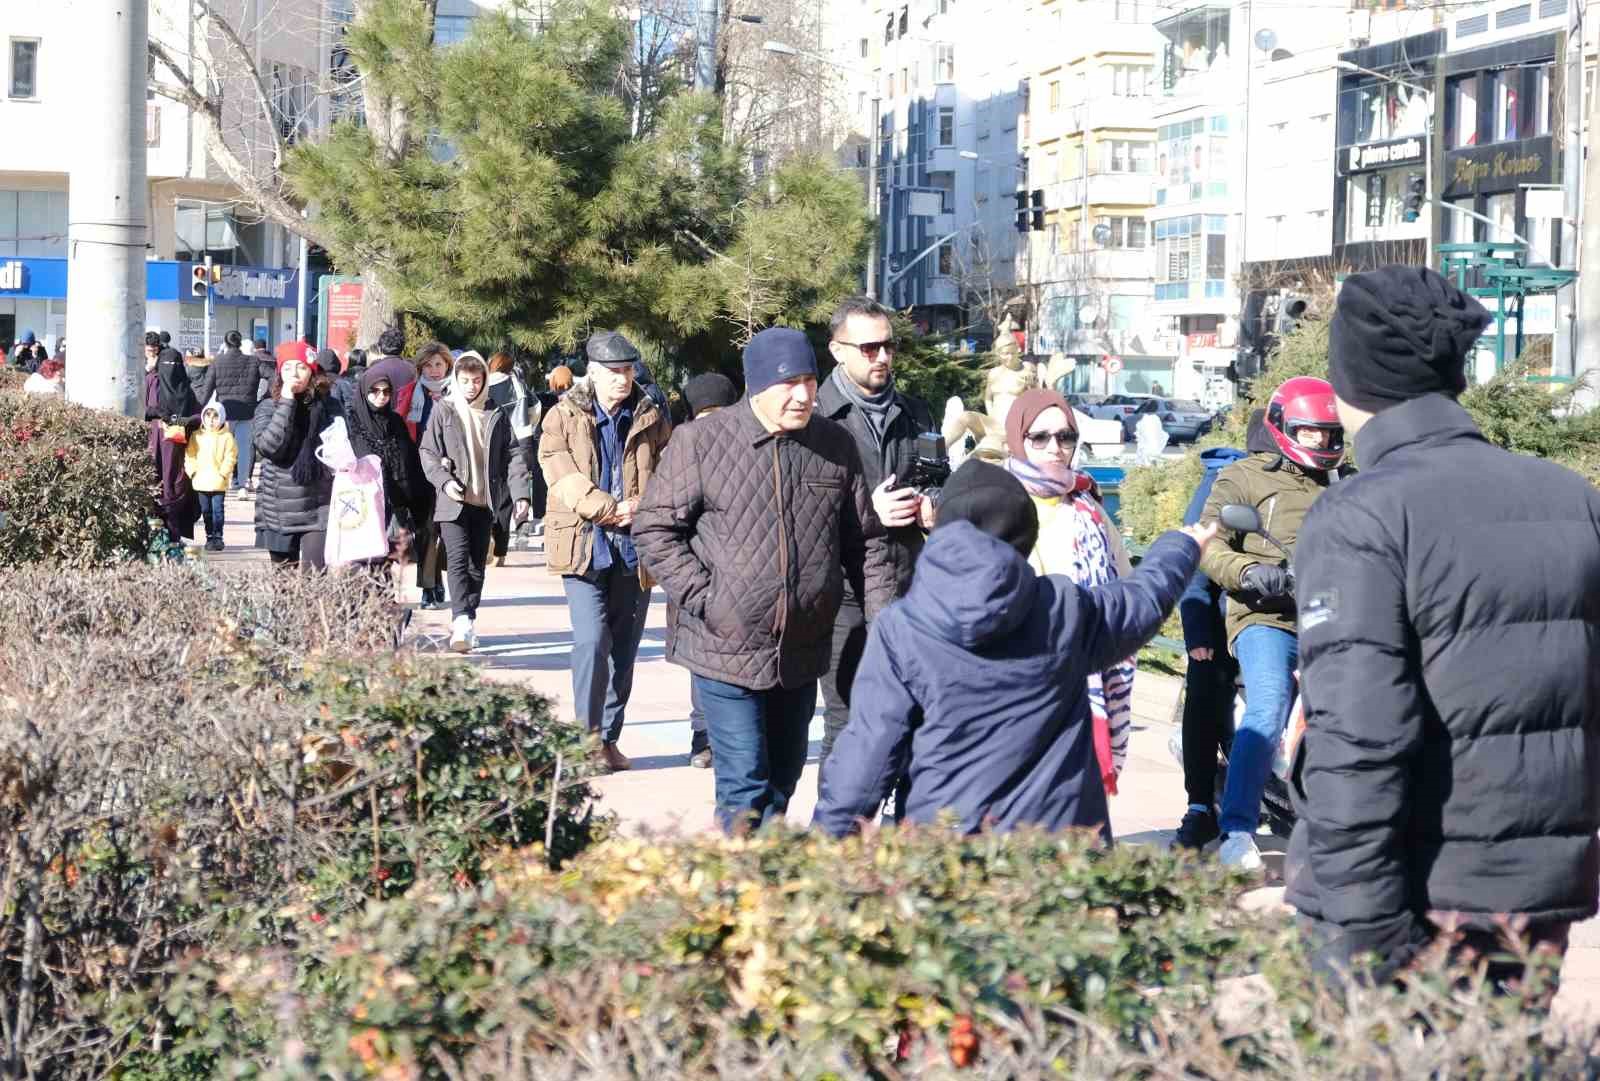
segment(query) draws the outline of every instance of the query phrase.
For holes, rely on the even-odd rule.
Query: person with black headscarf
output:
[[[431,489],[423,472],[417,445],[411,440],[403,419],[393,409],[395,390],[391,373],[380,366],[362,373],[347,418],[352,449],[357,456],[374,455],[382,462],[386,523],[393,553],[413,562],[418,523],[432,506]]]
[[[273,564],[298,563],[302,568],[323,569],[328,510],[331,501],[332,473],[314,456],[322,433],[343,413],[330,395],[331,381],[297,356],[289,355],[280,360],[267,397],[258,405],[251,429],[261,467],[256,509],[256,547],[267,549]]]
[[[1340,422],[1357,437],[1358,476],[1331,489],[1306,516],[1295,558],[1305,733],[1295,775],[1298,819],[1285,864],[1286,900],[1298,910],[1315,970],[1346,969],[1362,953],[1376,956],[1378,979],[1394,974],[1436,939],[1458,956],[1502,955],[1487,964],[1488,979],[1501,990],[1521,979],[1526,951],[1563,954],[1571,925],[1595,915],[1600,892],[1600,493],[1581,476],[1556,464],[1494,447],[1458,402],[1473,343],[1492,319],[1482,305],[1430,269],[1392,266],[1345,280],[1330,327],[1330,376]],[[1506,950],[1500,934],[1513,925],[1525,940],[1517,950]]]
[[[160,487],[158,503],[170,541],[181,542],[192,533],[200,517],[200,506],[184,467],[187,436],[199,423],[198,408],[182,358],[175,350],[163,349],[159,335],[149,331],[145,337],[146,372],[144,401],[145,418],[150,425],[149,451],[155,466]]]

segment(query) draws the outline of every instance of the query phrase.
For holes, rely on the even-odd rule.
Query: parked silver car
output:
[[[1210,432],[1216,416],[1197,401],[1178,399],[1145,397],[1123,420],[1125,435],[1128,441],[1133,441],[1138,422],[1146,415],[1157,414],[1171,442],[1194,442]]]
[[[1097,419],[1116,420],[1123,421],[1137,411],[1142,404],[1152,399],[1150,395],[1134,394],[1112,394],[1094,404],[1083,407],[1084,412]]]

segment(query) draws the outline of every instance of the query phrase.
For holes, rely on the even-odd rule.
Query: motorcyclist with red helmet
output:
[[[1223,837],[1220,854],[1223,864],[1252,871],[1262,866],[1254,840],[1263,790],[1281,733],[1293,702],[1298,655],[1292,570],[1280,551],[1261,535],[1236,533],[1224,528],[1201,562],[1201,570],[1226,593],[1226,623],[1230,649],[1239,662],[1246,691],[1246,711],[1235,733],[1217,828]],[[1266,532],[1292,552],[1304,517],[1318,497],[1339,477],[1346,446],[1331,384],[1319,378],[1297,377],[1280,384],[1268,403],[1264,425],[1273,449],[1254,453],[1224,468],[1217,477],[1200,518],[1202,523],[1220,522],[1220,508],[1234,503],[1256,508]]]

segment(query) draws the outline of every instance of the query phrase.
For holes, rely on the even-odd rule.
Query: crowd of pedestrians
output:
[[[865,296],[845,300],[828,326],[832,372],[823,378],[811,340],[786,327],[757,332],[742,351],[743,390],[720,372],[688,379],[675,406],[623,333],[598,329],[586,340],[581,377],[562,364],[532,387],[509,357],[427,343],[408,358],[400,332],[386,331],[367,353],[243,352],[237,334],[195,380],[170,344],[148,335],[146,401],[164,518],[176,537],[202,519],[219,544],[226,492],[255,484],[257,543],[278,563],[320,568],[334,479],[317,446],[342,421],[355,454],[378,460],[389,549],[373,566],[416,565],[424,607],[451,606],[450,648],[471,653],[485,577],[518,528],[539,520],[548,572],[560,576],[571,622],[574,713],[612,771],[632,767],[619,747],[653,589],[666,594],[666,658],[689,673],[693,764],[713,770],[717,823],[731,834],[784,818],[801,777],[820,696],[823,721],[815,827],[842,836],[874,821],[955,821],[962,829],[1085,828],[1112,842],[1108,801],[1127,767],[1135,654],[1178,609],[1188,654],[1181,744],[1187,805],[1175,841],[1249,874],[1263,867],[1256,839],[1275,756],[1294,751],[1286,781],[1296,820],[1284,877],[1320,966],[1339,970],[1366,952],[1392,973],[1448,932],[1454,948],[1488,949],[1499,915],[1521,917],[1538,948],[1563,951],[1571,923],[1595,914],[1600,875],[1600,494],[1572,472],[1492,448],[1456,401],[1485,310],[1432,271],[1395,266],[1345,282],[1332,320],[1331,380],[1289,379],[1251,419],[1245,447],[1207,449],[1184,523],[1134,561],[1080,458],[1075,410],[1054,390],[1027,390],[1009,406],[1001,465],[970,459],[941,483],[916,485],[935,415],[896,383],[892,313]],[[1298,744],[1281,741],[1297,697],[1306,723]],[[1359,473],[1346,453],[1359,430]]]

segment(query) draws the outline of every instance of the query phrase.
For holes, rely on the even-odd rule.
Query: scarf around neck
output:
[[[450,379],[449,375],[436,379],[419,375],[417,379],[418,387],[413,393],[406,419],[414,424],[419,424],[422,419],[424,407],[429,399],[429,392],[437,393],[446,398],[450,397],[448,390]]]
[[[832,378],[838,388],[848,401],[860,408],[880,448],[884,440],[888,419],[887,414],[894,401],[895,387],[892,377],[882,390],[874,394],[869,394],[856,385],[846,374],[845,367],[841,364],[835,367]]]
[[[1006,458],[1005,467],[1009,473],[1020,481],[1031,496],[1042,498],[1066,498],[1080,492],[1092,491],[1093,481],[1088,475],[1080,473],[1061,463],[1038,465],[1014,456]]]
[[[487,381],[476,398],[469,402],[461,394],[449,394],[445,401],[456,410],[461,420],[468,458],[457,467],[465,467],[466,476],[457,475],[465,490],[467,502],[479,506],[489,506],[488,463],[488,428],[490,415],[487,410],[489,402]]]

